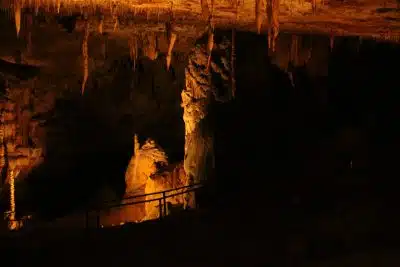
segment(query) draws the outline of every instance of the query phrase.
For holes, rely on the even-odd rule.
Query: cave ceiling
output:
[[[78,83],[81,76],[82,54],[82,33],[85,27],[85,21],[89,21],[90,37],[88,43],[88,50],[90,55],[89,72],[105,70],[104,65],[127,55],[129,50],[129,39],[134,35],[154,34],[158,36],[157,45],[160,52],[168,50],[168,42],[165,32],[165,24],[173,18],[174,30],[178,36],[173,49],[175,54],[186,53],[194,46],[195,42],[206,30],[208,13],[204,6],[208,5],[208,11],[213,10],[213,21],[217,29],[227,29],[234,28],[244,31],[257,32],[255,0],[244,0],[236,2],[229,0],[202,1],[188,0],[171,1],[159,0],[91,1],[71,0],[1,0],[1,6],[3,15],[0,48],[0,59],[14,63],[16,50],[23,51],[23,64],[41,66],[41,76],[55,86],[62,86],[71,81]],[[281,0],[279,7],[279,28],[281,37],[286,33],[324,34],[328,36],[358,36],[364,38],[385,39],[385,41],[397,42],[400,31],[400,13],[395,0],[383,1],[366,0],[354,1],[315,0],[317,8],[313,13],[312,2],[307,0]],[[58,18],[79,14],[74,30],[69,34],[62,26]],[[29,31],[33,51],[26,52],[27,40],[25,13],[33,14],[35,23]],[[267,33],[267,2],[261,0],[261,34]],[[106,38],[107,62],[100,59],[104,49],[104,38]],[[22,16],[21,25],[16,27],[14,19],[18,16]],[[98,34],[98,24],[102,20],[104,34]],[[19,9],[22,15],[16,15]],[[17,37],[16,28],[20,31]]]

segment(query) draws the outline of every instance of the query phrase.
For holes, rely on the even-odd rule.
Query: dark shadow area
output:
[[[384,7],[382,8],[377,8],[376,11],[378,13],[383,13],[394,12],[399,11],[399,8],[388,8]]]
[[[316,36],[312,38],[313,51],[326,43],[328,75],[322,76],[311,72],[307,64],[294,67],[288,66],[288,72],[292,72],[294,83],[293,87],[286,72],[271,62],[279,61],[278,54],[268,56],[266,37],[247,33],[237,33],[237,97],[233,102],[215,106],[215,137],[217,176],[217,212],[231,209],[238,220],[251,218],[254,224],[260,227],[273,227],[277,232],[276,238],[285,240],[297,235],[303,236],[308,244],[302,257],[321,258],[347,253],[384,243],[389,244],[399,236],[394,223],[400,221],[395,208],[396,203],[393,178],[397,173],[394,152],[398,149],[399,109],[395,99],[399,98],[398,84],[395,66],[400,58],[400,47],[389,43],[378,43],[368,40],[360,44],[357,38],[336,38],[333,53],[329,52],[328,37]],[[340,231],[333,226],[321,226],[321,220],[342,222]],[[360,231],[351,220],[369,221],[366,228]],[[318,96],[325,89],[327,96],[327,103],[321,102]],[[279,243],[275,245],[285,251],[288,242]]]
[[[0,72],[9,75],[13,76],[21,80],[28,80],[33,78],[39,75],[40,73],[40,69],[39,67],[22,64],[11,63],[0,59]]]

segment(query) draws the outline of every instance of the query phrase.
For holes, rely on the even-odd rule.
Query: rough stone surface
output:
[[[175,207],[183,207],[184,201],[184,194],[179,194],[182,190],[174,190],[172,189],[180,188],[185,185],[186,181],[186,176],[182,164],[168,166],[167,170],[162,171],[151,176],[146,183],[145,192],[147,194],[169,190],[172,190],[165,193],[166,208],[164,209],[164,203],[162,200],[161,204],[162,214],[165,215],[164,212],[170,213]],[[146,212],[146,220],[159,218],[160,214],[160,201],[155,199],[163,198],[163,194],[153,194],[155,195],[146,196],[146,200],[154,200],[156,201],[146,202],[145,206]],[[172,196],[176,194],[180,195]]]
[[[211,55],[211,59],[210,70],[207,69],[208,61],[208,54],[206,44],[200,42],[192,51],[185,72],[186,85],[182,93],[182,106],[184,110],[183,118],[185,123],[185,154],[184,167],[187,177],[187,185],[197,184],[207,179],[211,170],[213,169],[213,150],[212,129],[209,128],[207,118],[209,106],[216,101],[226,101],[230,99],[231,95],[231,90],[225,90],[230,93],[223,94],[218,90],[222,90],[230,85],[230,74],[231,68],[230,63],[231,43],[225,37],[221,42],[214,45],[214,49]],[[187,206],[193,206],[195,205],[192,193],[187,196]],[[218,83],[218,88],[215,84]]]

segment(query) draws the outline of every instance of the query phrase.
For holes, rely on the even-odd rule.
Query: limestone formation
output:
[[[261,0],[255,0],[255,11],[256,25],[257,33],[260,34],[261,32],[262,22],[263,18],[262,9],[262,5],[263,1]]]
[[[213,167],[213,146],[212,129],[209,127],[207,118],[209,107],[214,101],[227,101],[232,98],[232,93],[221,95],[220,90],[225,88],[217,88],[214,82],[218,80],[219,86],[229,88],[231,83],[230,75],[231,71],[230,61],[231,45],[229,41],[225,39],[220,43],[214,45],[214,53],[219,56],[211,61],[209,72],[207,69],[209,52],[207,43],[199,43],[192,51],[189,57],[188,64],[185,70],[185,78],[186,84],[184,89],[181,94],[182,102],[182,106],[184,110],[183,118],[185,125],[185,150],[184,167],[187,178],[186,185],[191,185],[203,182],[211,175]],[[186,207],[195,207],[195,201],[194,194],[191,193],[186,196]]]
[[[154,200],[156,201],[146,202],[145,208],[146,212],[146,220],[156,219],[160,217],[160,211],[163,216],[170,214],[172,210],[176,208],[183,207],[184,203],[184,195],[179,193],[185,189],[180,189],[177,188],[182,188],[186,183],[186,177],[182,163],[174,166],[170,166],[163,171],[157,173],[151,176],[148,180],[145,187],[145,193],[150,194],[156,192],[160,192],[168,190],[172,190],[167,192],[163,195],[162,193],[158,194],[150,195],[146,196],[146,200]],[[165,197],[165,204],[164,199],[160,200],[156,200],[162,198]],[[177,191],[172,189],[178,189]]]
[[[268,43],[269,49],[271,49],[273,53],[275,50],[275,46],[276,40],[279,34],[279,10],[280,0],[267,0],[267,8],[268,28]]]
[[[164,166],[168,164],[167,156],[163,150],[157,146],[155,142],[150,139],[145,142],[140,148],[136,136],[135,141],[135,154],[132,158],[128,166],[125,179],[126,185],[126,191],[125,195],[128,196],[136,194],[139,192],[143,191],[150,176],[156,173],[159,167],[157,166]]]
[[[30,102],[30,89],[23,89],[13,88],[13,90],[6,89],[5,94],[0,97],[0,161],[1,179],[0,186],[8,185],[9,192],[10,208],[8,212],[9,230],[17,230],[22,226],[16,215],[16,182],[18,178],[18,174],[23,170],[28,170],[33,167],[41,155],[41,149],[36,149],[30,146],[29,142],[30,134],[31,117]]]
[[[85,23],[84,35],[82,45],[82,55],[83,75],[83,79],[81,89],[82,96],[83,95],[86,87],[87,79],[88,81],[89,69],[89,60],[88,49],[89,29],[89,23],[87,20]]]
[[[166,62],[167,70],[169,70],[171,62],[172,56],[172,52],[177,36],[177,34],[174,28],[173,22],[172,19],[167,23],[166,24],[166,29],[168,44],[168,48],[166,58]]]
[[[21,3],[17,0],[14,4],[14,14],[16,30],[17,37],[19,37],[21,26]]]
[[[143,54],[152,60],[156,60],[158,56],[158,52],[157,37],[155,34],[148,34],[142,39],[143,43],[142,45],[143,49]]]

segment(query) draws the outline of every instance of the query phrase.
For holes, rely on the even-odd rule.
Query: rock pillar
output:
[[[207,42],[199,42],[191,52],[185,72],[185,87],[181,94],[182,102],[182,106],[184,110],[183,118],[185,125],[185,148],[184,168],[187,178],[186,186],[205,182],[212,174],[214,167],[213,134],[209,118],[209,109],[212,103],[216,101],[224,101],[229,100],[232,96],[231,92],[223,95],[220,90],[230,86],[230,54],[231,46],[230,41],[225,39],[218,44],[214,44],[214,54],[219,56],[213,56],[210,64],[210,68],[207,72],[208,59]],[[194,208],[196,205],[195,194],[191,192],[185,196],[185,208]],[[217,82],[220,87],[216,87]],[[231,90],[225,90],[227,93]]]

